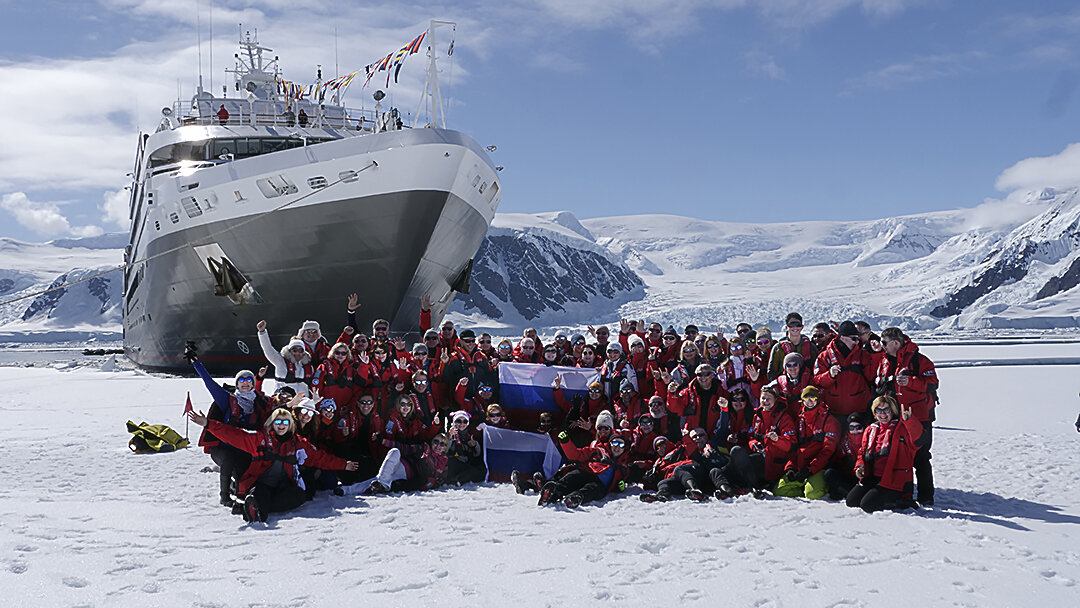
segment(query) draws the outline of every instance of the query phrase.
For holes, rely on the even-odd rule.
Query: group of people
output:
[[[215,399],[208,414],[190,412],[191,419],[206,428],[199,442],[220,467],[220,501],[249,521],[265,521],[268,513],[291,510],[324,489],[343,494],[420,490],[484,480],[483,425],[549,434],[566,463],[549,480],[540,473],[515,471],[510,477],[518,493],[537,492],[540,505],[560,503],[572,508],[640,483],[642,501],[660,503],[681,497],[699,501],[747,494],[836,499],[869,512],[933,504],[934,490],[930,451],[938,382],[934,365],[898,327],[875,334],[865,322],[817,323],[807,337],[800,314],[791,312],[777,341],[769,328],[740,323],[730,337],[721,329],[710,335],[689,324],[681,334],[656,322],[621,320],[617,334],[602,326],[568,336],[564,331],[545,342],[530,328],[519,338],[497,339],[444,321],[437,330],[432,327],[429,298],[422,299],[420,322],[424,340],[409,348],[401,338],[391,338],[387,320],[375,320],[369,336],[356,325],[357,295],[347,301],[345,328],[332,343],[316,321],[306,321],[280,350],[273,345],[264,321],[256,327],[263,352],[273,369],[274,393],[262,391],[269,367],[237,374],[231,387],[215,383],[190,347],[185,353]],[[558,411],[515,410],[509,419],[499,399],[498,366],[508,362],[587,369],[596,380],[584,391],[569,391],[560,373],[551,389]]]

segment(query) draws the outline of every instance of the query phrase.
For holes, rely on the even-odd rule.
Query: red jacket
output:
[[[317,366],[329,357],[330,345],[324,337],[320,335],[314,344],[310,344],[303,340],[305,349],[309,355],[312,365]]]
[[[753,431],[753,426],[754,412],[748,404],[741,410],[736,410],[729,406],[728,411],[728,437],[734,436],[735,442],[728,441],[724,442],[729,449],[737,445],[741,446],[745,449],[749,450],[749,443],[752,437]]]
[[[427,422],[414,410],[413,414],[407,419],[403,418],[396,407],[381,431],[384,446],[390,447],[387,443],[417,444],[429,441],[440,432],[441,428]]]
[[[318,391],[322,398],[333,398],[338,408],[349,406],[354,404],[360,392],[360,380],[351,364],[347,360],[341,363],[331,358],[320,363],[312,379],[312,389]]]
[[[887,357],[882,358],[875,381],[879,393],[894,395],[900,405],[912,408],[912,417],[920,422],[932,422],[936,417],[934,411],[936,404],[929,392],[931,386],[936,388],[938,380],[933,362],[919,352],[914,342],[908,341],[898,352],[895,358]],[[900,386],[896,381],[896,376],[905,375],[909,378],[907,386]]]
[[[783,373],[773,381],[770,385],[776,387],[779,391],[781,396],[781,400],[777,407],[784,407],[788,413],[795,415],[802,406],[801,399],[802,390],[811,383],[812,377],[810,369],[804,366],[797,382],[791,380],[787,374]]]
[[[913,481],[913,461],[918,448],[916,443],[922,433],[922,424],[913,416],[907,420],[900,422],[894,419],[885,427],[876,422],[870,425],[863,433],[863,439],[856,465],[864,467],[866,475],[880,477],[879,486],[901,492],[910,492]]]
[[[713,385],[713,392],[709,395],[707,404],[702,402],[702,393],[699,385],[696,380],[686,387],[674,394],[667,394],[667,408],[672,412],[684,417],[684,430],[692,430],[700,426],[704,428],[711,438],[722,425],[721,433],[727,430],[727,408],[719,403],[720,398],[728,399],[729,395],[726,390],[714,378]]]
[[[601,410],[609,410],[615,418],[617,412],[602,392],[600,398],[587,398],[582,400],[581,411],[581,419],[586,419],[595,424],[596,419]],[[555,402],[562,411],[564,415],[568,413],[572,407],[572,401],[566,399],[565,395],[561,387],[553,390],[553,394]]]
[[[813,410],[802,409],[797,422],[798,446],[793,459],[786,465],[788,470],[808,469],[811,474],[815,474],[824,469],[831,461],[839,443],[841,430],[838,421],[830,414],[830,409],[822,400]]]
[[[602,479],[609,478],[605,491],[609,492],[621,481],[625,479],[627,471],[627,463],[629,459],[629,450],[625,451],[617,460],[613,457],[608,444],[595,442],[591,445],[579,448],[569,438],[561,443],[566,459],[579,463],[577,467],[590,472]]]
[[[874,382],[877,370],[873,365],[872,357],[857,344],[847,355],[843,357],[840,340],[833,340],[817,357],[814,367],[813,384],[822,389],[822,399],[828,403],[833,414],[845,417],[853,413],[866,411],[872,399],[871,387]],[[840,365],[841,371],[834,379],[830,374],[831,365]]]
[[[779,403],[771,411],[759,410],[755,414],[749,446],[752,451],[763,453],[765,460],[765,475],[767,480],[772,481],[778,480],[782,475],[796,445],[798,436],[795,425],[790,416],[779,408]],[[767,435],[771,432],[775,432],[778,436],[776,440],[769,439]]]
[[[305,488],[297,466],[304,465],[326,470],[344,470],[346,464],[345,460],[319,450],[305,439],[294,433],[284,440],[272,433],[264,430],[252,431],[229,426],[213,420],[208,420],[206,428],[223,441],[252,455],[252,461],[238,483],[238,495],[246,495],[259,479],[272,465],[275,460],[282,460],[287,477],[301,489]]]

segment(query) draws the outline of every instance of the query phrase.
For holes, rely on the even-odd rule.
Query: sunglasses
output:
[[[626,388],[628,389],[623,389],[619,391],[624,394],[629,394],[633,392],[633,389],[631,388]]]
[[[613,431],[613,427],[604,425],[606,426],[597,426],[596,429],[598,432],[604,430],[608,431],[609,432]]]
[[[705,371],[707,372],[701,372],[696,374],[697,377],[711,377],[715,374],[712,372]]]
[[[493,342],[490,340],[480,340],[479,343],[482,344],[490,344]]]
[[[764,346],[768,345],[769,344],[771,340],[765,339],[761,340],[757,340],[757,344]]]
[[[887,407],[878,407],[873,410],[875,414],[882,414],[887,413],[891,414],[892,412],[891,408]]]
[[[499,350],[505,350],[509,351],[513,349],[512,348],[510,345],[501,345],[497,348],[499,348]]]
[[[601,336],[608,336],[609,334],[609,332],[605,331],[597,331],[596,334],[598,337]]]
[[[709,343],[711,344],[707,344],[707,348],[719,348],[719,344]]]
[[[492,419],[498,418],[502,418],[505,416],[500,412],[494,412],[488,414],[488,418],[494,418]]]
[[[649,327],[648,332],[653,333],[657,333],[661,332],[661,329],[659,328],[650,328]]]
[[[353,340],[353,344],[368,343],[368,339],[366,338],[357,338]]]
[[[312,409],[308,408],[300,408],[297,413],[300,415],[304,415],[305,414],[312,417],[316,416],[316,411]]]
[[[470,422],[467,418],[460,417],[453,421],[454,424],[461,424],[466,425]]]
[[[625,448],[626,446],[626,442],[622,440],[612,440],[609,444],[613,447],[620,447]]]
[[[601,389],[589,389],[588,393],[600,393],[602,392]]]
[[[333,352],[333,356],[340,356],[345,357],[349,354],[345,351],[340,350]]]
[[[741,345],[735,345],[731,347],[732,349],[737,351],[739,350],[743,350],[745,346]]]
[[[441,441],[433,441],[432,444],[437,447],[448,447],[448,443]]]
[[[687,348],[683,349],[684,354],[685,353],[690,353],[697,352],[697,349],[695,348]]]
[[[384,332],[388,330],[388,328],[386,327],[376,327],[375,326],[374,331],[379,332]]]
[[[535,350],[535,347],[531,346],[522,346],[521,349],[524,350],[532,351]]]
[[[787,324],[788,329],[789,328],[800,328],[804,327],[804,325],[800,323],[791,323]]]
[[[289,426],[292,422],[288,419],[280,418],[273,420],[273,425]]]
[[[794,363],[789,363],[784,365],[787,368],[797,368],[802,364]]]
[[[849,425],[849,432],[854,433],[862,432],[864,427],[862,425],[856,424],[853,424]]]
[[[303,352],[305,348],[301,347],[293,347],[289,349],[289,350],[293,352]]]
[[[424,338],[424,341],[434,341],[438,340],[438,336],[428,336]]]
[[[254,377],[250,376],[243,376],[241,377],[236,379],[237,384],[244,382],[254,383]]]
[[[373,406],[374,402],[373,401],[361,400],[360,402],[359,400],[359,405],[366,406]]]
[[[663,339],[665,341],[674,341],[676,338],[673,336],[664,336]]]
[[[652,425],[653,421],[651,417],[644,417],[639,420],[639,425]]]
[[[738,329],[737,333],[741,335],[744,334],[748,333],[752,330],[748,328]]]
[[[824,334],[813,334],[812,337],[812,339],[822,339],[826,337]]]
[[[384,355],[388,354],[384,351],[374,351],[373,354],[377,356],[380,355],[386,356]]]
[[[429,381],[425,380],[416,380],[415,382],[414,380],[414,385],[427,385]]]
[[[583,340],[579,340],[572,343],[575,345],[584,345],[586,342]]]
[[[467,343],[473,343],[475,342],[475,338],[461,338],[461,341]]]

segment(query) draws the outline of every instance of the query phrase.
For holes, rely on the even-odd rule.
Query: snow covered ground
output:
[[[182,407],[187,390],[198,405],[209,401],[199,380],[88,368],[0,368],[0,407],[6,427],[0,451],[7,479],[0,487],[0,590],[9,604],[32,606],[226,606],[431,605],[450,606],[677,605],[780,606],[1074,606],[1080,604],[1080,437],[1073,426],[1079,405],[1076,366],[947,367],[940,370],[942,403],[934,441],[937,507],[916,512],[867,514],[825,501],[740,498],[730,502],[643,504],[635,491],[575,511],[535,506],[535,497],[518,495],[507,485],[487,485],[363,499],[320,496],[294,513],[249,526],[216,503],[216,473],[202,472],[211,460],[197,448],[164,455],[132,455],[127,448],[126,420],[169,423],[183,433]],[[1028,356],[985,346],[948,355],[949,346],[927,347],[928,355],[978,360]],[[1043,346],[1046,356],[1080,356],[1076,344]]]

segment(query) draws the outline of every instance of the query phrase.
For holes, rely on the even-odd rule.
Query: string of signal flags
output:
[[[328,93],[342,95],[356,76],[363,71],[366,75],[363,86],[364,88],[377,72],[386,72],[386,87],[390,84],[391,73],[396,84],[400,71],[407,57],[419,52],[428,32],[424,31],[404,46],[357,70],[320,84],[304,85],[278,78],[278,92],[288,99],[298,99],[308,98],[318,103],[322,103]],[[455,37],[452,37],[447,52],[448,57],[453,55]]]

